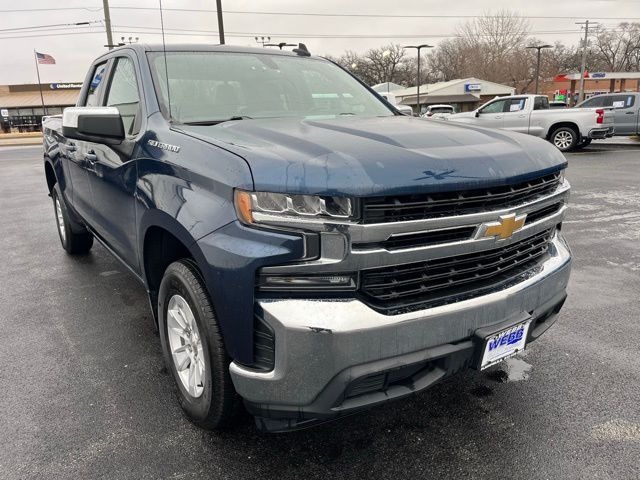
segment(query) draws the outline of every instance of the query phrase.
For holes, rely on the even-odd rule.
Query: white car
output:
[[[399,111],[404,114],[409,116],[413,116],[413,110],[410,106],[398,104],[396,98],[394,94],[390,92],[376,92],[385,99],[389,103]]]
[[[591,139],[601,139],[610,137],[614,135],[614,114],[612,108],[550,109],[548,98],[542,95],[519,95],[515,96],[498,97],[490,101],[473,111],[449,115],[446,120],[473,124],[485,127],[503,129],[537,136],[548,140],[563,152],[586,146]]]
[[[421,116],[425,118],[445,118],[455,113],[455,109],[453,106],[444,104],[438,104],[436,105],[429,105]]]

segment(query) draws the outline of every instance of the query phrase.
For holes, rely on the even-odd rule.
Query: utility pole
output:
[[[421,52],[420,54],[422,48],[433,48],[433,46],[425,44],[421,44],[416,46],[415,45],[405,46],[402,48],[407,49],[416,49],[418,57],[417,60],[417,113],[419,117],[421,113],[420,106],[420,62]]]
[[[103,0],[103,6],[104,14],[105,26],[107,37],[107,45],[109,50],[113,49],[114,46],[112,36],[111,22],[110,15],[109,4],[108,0]]]
[[[581,64],[581,71],[579,89],[579,93],[578,102],[584,101],[584,81],[586,65],[586,60],[588,40],[589,25],[597,25],[598,22],[590,22],[588,19],[584,22],[576,22],[577,25],[581,25],[581,28],[584,28],[585,32],[583,43],[583,48]]]
[[[223,23],[222,0],[216,0],[216,5],[218,25],[219,37],[219,43],[222,45],[226,44],[225,43],[224,28]]]
[[[531,46],[525,48],[532,49],[537,49],[537,63],[536,67],[535,88],[535,94],[538,94],[539,80],[540,63],[541,57],[541,50],[547,48],[552,48],[552,45],[546,44],[545,45]]]

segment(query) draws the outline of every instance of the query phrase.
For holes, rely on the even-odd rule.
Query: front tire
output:
[[[171,264],[166,270],[160,286],[158,301],[159,327],[165,362],[176,383],[179,403],[190,420],[200,427],[212,430],[226,427],[231,424],[236,409],[237,397],[229,372],[230,360],[226,352],[215,315],[201,275],[193,261],[189,260],[181,260]]]
[[[91,248],[93,244],[93,235],[85,230],[80,232],[74,230],[70,214],[60,190],[57,182],[51,192],[57,228],[61,244],[65,251],[71,255],[87,253]]]
[[[578,141],[578,134],[573,128],[569,127],[559,127],[553,131],[550,137],[550,140],[560,151],[565,152],[570,151],[575,148]]]

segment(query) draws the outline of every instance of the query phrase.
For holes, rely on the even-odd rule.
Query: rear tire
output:
[[[555,129],[550,136],[550,142],[554,144],[560,151],[565,152],[570,151],[575,148],[578,141],[578,133],[571,127],[560,127]]]
[[[239,402],[229,372],[230,359],[227,354],[223,341],[203,279],[194,262],[190,260],[180,260],[169,265],[165,272],[160,286],[158,300],[158,316],[161,341],[166,364],[176,383],[179,403],[190,420],[200,427],[211,430],[228,427],[232,422]]]
[[[60,190],[59,185],[56,183],[53,188],[51,194],[58,233],[62,246],[67,253],[72,255],[79,254],[85,254],[90,250],[93,244],[93,235],[85,230],[78,233],[78,226],[74,230],[70,214]]]

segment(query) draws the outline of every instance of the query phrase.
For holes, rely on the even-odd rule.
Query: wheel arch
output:
[[[57,177],[53,166],[50,160],[45,159],[44,165],[46,182],[49,194],[51,194],[55,184],[57,183]]]
[[[201,272],[206,262],[204,256],[196,242],[188,230],[175,219],[165,212],[158,210],[147,210],[141,220],[139,235],[139,258],[142,275],[149,297],[155,320],[157,321],[157,293],[164,273],[170,264],[181,259],[192,259]]]
[[[547,140],[550,140],[554,132],[559,128],[566,127],[570,128],[575,131],[578,137],[577,141],[580,140],[581,136],[580,130],[578,126],[575,122],[567,121],[557,122],[550,126],[546,136]]]

